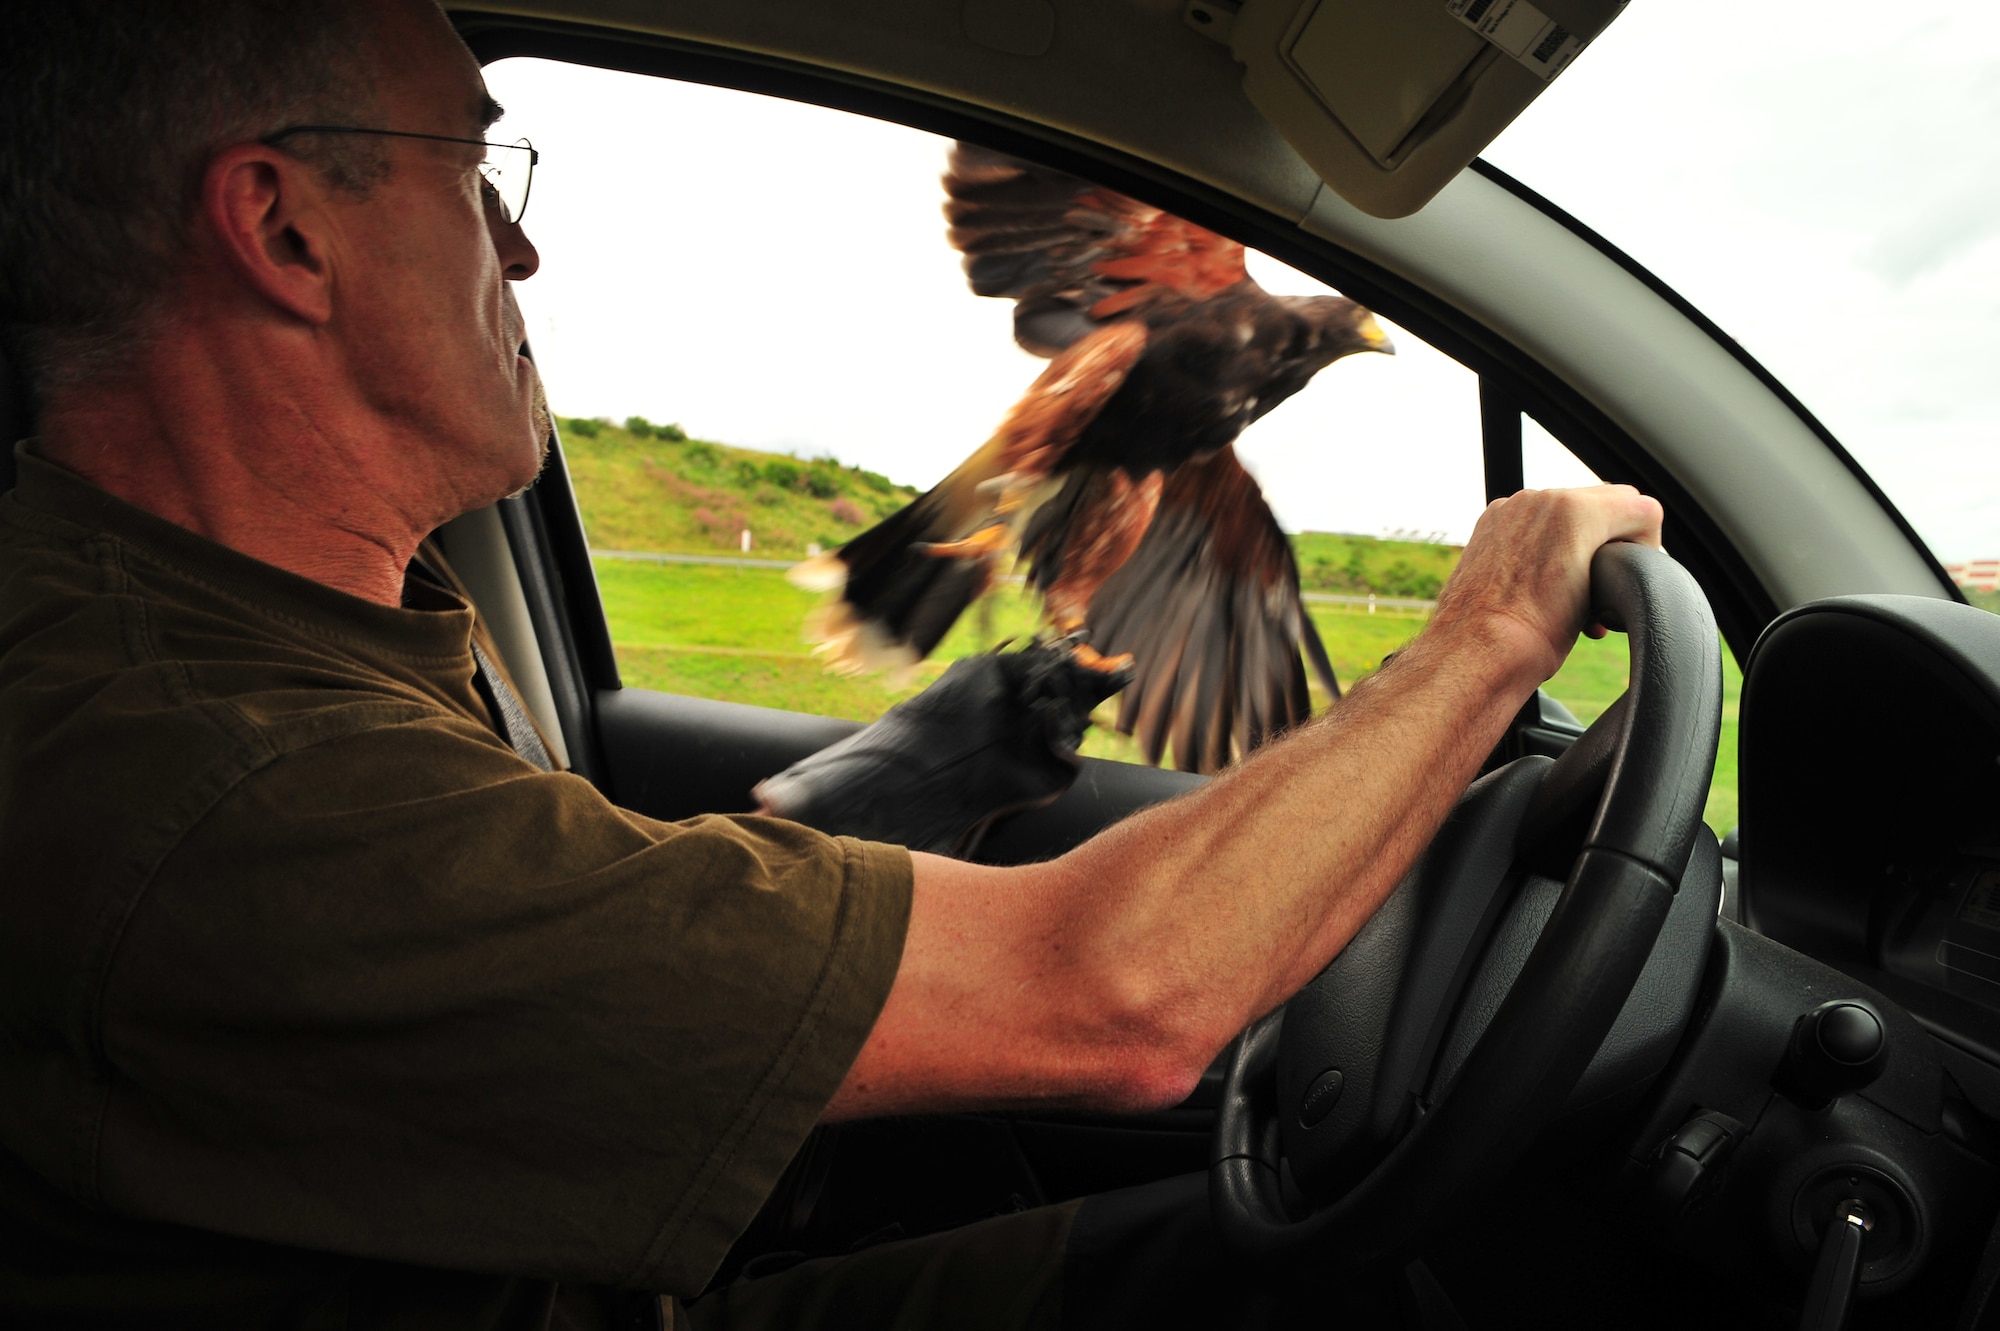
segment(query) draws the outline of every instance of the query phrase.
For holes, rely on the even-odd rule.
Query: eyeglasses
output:
[[[488,141],[392,130],[330,125],[305,125],[286,128],[263,138],[261,142],[273,146],[293,135],[308,133],[355,134],[406,138],[481,146],[488,149],[479,169],[493,200],[507,224],[519,224],[526,210],[534,170],[540,156],[525,137],[511,144],[496,144]]]

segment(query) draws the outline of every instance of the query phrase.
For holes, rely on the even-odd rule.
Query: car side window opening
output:
[[[765,96],[535,59],[503,59],[486,70],[509,136],[529,135],[542,154],[530,231],[543,265],[517,292],[560,433],[624,685],[865,721],[930,683],[952,659],[1031,636],[1042,621],[1018,577],[972,605],[924,662],[906,675],[829,673],[803,628],[820,595],[786,581],[793,564],[845,543],[910,502],[980,446],[1047,362],[1015,345],[1012,300],[975,296],[947,239],[941,186],[950,140],[890,123]],[[1363,677],[1421,627],[1484,503],[1478,378],[1463,366],[1384,319],[1395,356],[1347,356],[1245,431],[1235,447],[1292,543],[1305,603],[1343,688]],[[1582,642],[1547,690],[1587,724],[1625,687],[1624,641]],[[1528,486],[1590,484],[1596,479],[1558,442],[1523,416],[1522,475]],[[1318,280],[1253,251],[1245,257],[1251,276],[1274,295],[1333,295]],[[1116,699],[1102,707],[1082,749],[1089,756],[1138,761],[1137,742],[1114,731]],[[1724,750],[1731,780],[1709,809],[1718,833],[1734,824],[1733,687]],[[1314,681],[1314,712],[1330,700]]]

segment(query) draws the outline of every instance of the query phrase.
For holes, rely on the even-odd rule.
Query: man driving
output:
[[[1586,626],[1588,559],[1607,540],[1659,543],[1659,506],[1627,487],[1519,495],[1488,508],[1427,630],[1335,710],[1183,799],[1128,819],[1053,862],[999,869],[826,836],[775,819],[710,817],[670,826],[615,807],[578,776],[545,770],[513,744],[473,610],[416,556],[429,532],[533,482],[550,427],[512,291],[540,262],[511,202],[481,170],[498,113],[472,57],[430,0],[81,0],[18,11],[0,75],[0,323],[37,406],[16,489],[0,502],[0,1085],[0,1307],[11,1322],[90,1325],[611,1326],[695,1299],[817,1121],[1019,1105],[1142,1111],[1179,1102],[1231,1037],[1316,975],[1398,882],[1520,708]],[[1048,1259],[1073,1243],[1089,1203],[1035,1211],[863,1260],[727,1288],[681,1311],[695,1325],[925,1324],[1088,1325],[1084,1282]]]

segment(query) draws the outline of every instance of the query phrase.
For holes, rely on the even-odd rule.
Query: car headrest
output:
[[[24,382],[8,358],[4,348],[0,348],[0,494],[13,488],[16,477],[14,443],[32,433],[27,393]]]

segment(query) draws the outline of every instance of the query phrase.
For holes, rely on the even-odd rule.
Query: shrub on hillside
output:
[[[655,432],[655,426],[643,416],[635,415],[627,417],[624,423],[624,429],[637,438],[651,438]]]
[[[1385,564],[1372,566],[1363,550],[1371,550],[1379,557],[1385,552],[1373,544],[1365,546],[1358,542],[1336,552],[1315,554],[1309,561],[1301,564],[1301,584],[1305,589],[1359,595],[1373,594],[1390,597],[1433,600],[1442,588],[1443,575],[1434,569],[1424,568],[1408,556],[1398,556]]]
[[[796,489],[800,487],[801,469],[796,462],[781,458],[768,461],[763,465],[761,474],[763,479],[772,485],[787,489]]]
[[[839,495],[841,486],[838,465],[828,462],[814,462],[804,473],[804,486],[812,496],[819,499],[831,499]]]
[[[754,486],[760,479],[762,474],[756,464],[747,459],[738,459],[735,471],[738,482],[745,487]]]
[[[1359,549],[1350,549],[1345,560],[1338,564],[1328,555],[1317,556],[1309,567],[1302,571],[1302,583],[1308,588],[1327,591],[1365,593],[1382,589],[1371,586],[1369,576]]]
[[[669,442],[682,443],[688,441],[688,435],[681,425],[677,423],[669,423],[653,427],[656,436]]]
[[[586,418],[570,418],[565,423],[566,432],[584,438],[595,438],[600,434],[601,426],[597,420]]]
[[[725,510],[720,512],[706,507],[697,507],[691,516],[715,544],[726,547],[738,546],[741,532],[750,525],[745,515],[739,512]]]
[[[866,486],[879,492],[890,492],[895,489],[894,485],[885,475],[856,466],[847,469]]]
[[[861,526],[866,520],[866,516],[860,508],[853,500],[843,497],[834,500],[829,509],[831,516],[839,523],[849,526]]]
[[[706,467],[714,467],[719,461],[719,455],[714,446],[705,442],[691,442],[682,455],[689,464]]]
[[[1406,559],[1396,559],[1375,578],[1372,590],[1384,595],[1417,599],[1435,599],[1442,587],[1442,579],[1435,573],[1420,571]]]

